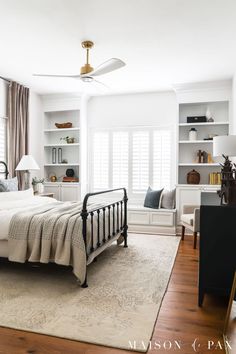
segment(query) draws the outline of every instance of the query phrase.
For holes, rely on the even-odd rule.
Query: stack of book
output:
[[[221,173],[219,172],[211,172],[213,173],[209,173],[209,184],[214,185],[220,185],[221,183]]]

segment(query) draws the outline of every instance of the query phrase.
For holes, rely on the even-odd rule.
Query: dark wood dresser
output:
[[[224,206],[202,205],[200,209],[200,248],[199,271],[199,296],[198,301],[200,306],[202,305],[205,293],[209,293],[219,295],[229,295],[232,285],[235,269],[236,271],[236,207],[232,206]]]

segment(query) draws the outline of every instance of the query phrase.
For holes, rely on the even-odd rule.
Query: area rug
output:
[[[90,265],[88,269],[88,281],[89,287],[85,289],[80,288],[70,269],[57,266],[45,266],[35,267],[13,263],[0,263],[0,326],[18,329],[112,347],[144,351],[150,340],[163,297],[166,291],[179,244],[179,238],[172,236],[140,235],[129,234],[129,248],[113,245],[98,257],[97,261]]]

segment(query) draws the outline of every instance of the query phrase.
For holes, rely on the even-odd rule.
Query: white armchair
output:
[[[182,233],[182,240],[184,240],[185,232],[185,228],[189,229],[193,232],[194,240],[194,249],[196,249],[197,243],[197,235],[200,230],[200,207],[195,205],[184,205],[183,208],[183,214],[181,215]]]

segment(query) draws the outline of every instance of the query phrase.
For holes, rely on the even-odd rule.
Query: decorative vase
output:
[[[54,148],[56,147],[52,148],[52,163],[55,164],[56,164],[56,148]]]
[[[66,176],[69,177],[74,177],[74,173],[75,174],[73,169],[67,169],[66,172]]]
[[[188,172],[187,177],[187,183],[190,184],[199,184],[200,182],[200,175],[197,171],[193,169],[192,171]]]
[[[62,148],[58,148],[58,164],[61,164],[62,162]]]
[[[197,139],[197,130],[195,128],[191,128],[189,132],[189,140],[192,141],[196,141]]]
[[[208,122],[214,122],[214,118],[213,120],[211,112],[208,106],[205,114]]]
[[[37,187],[38,191],[38,193],[41,194],[44,192],[44,187],[43,183],[38,183],[37,185],[38,189]]]

